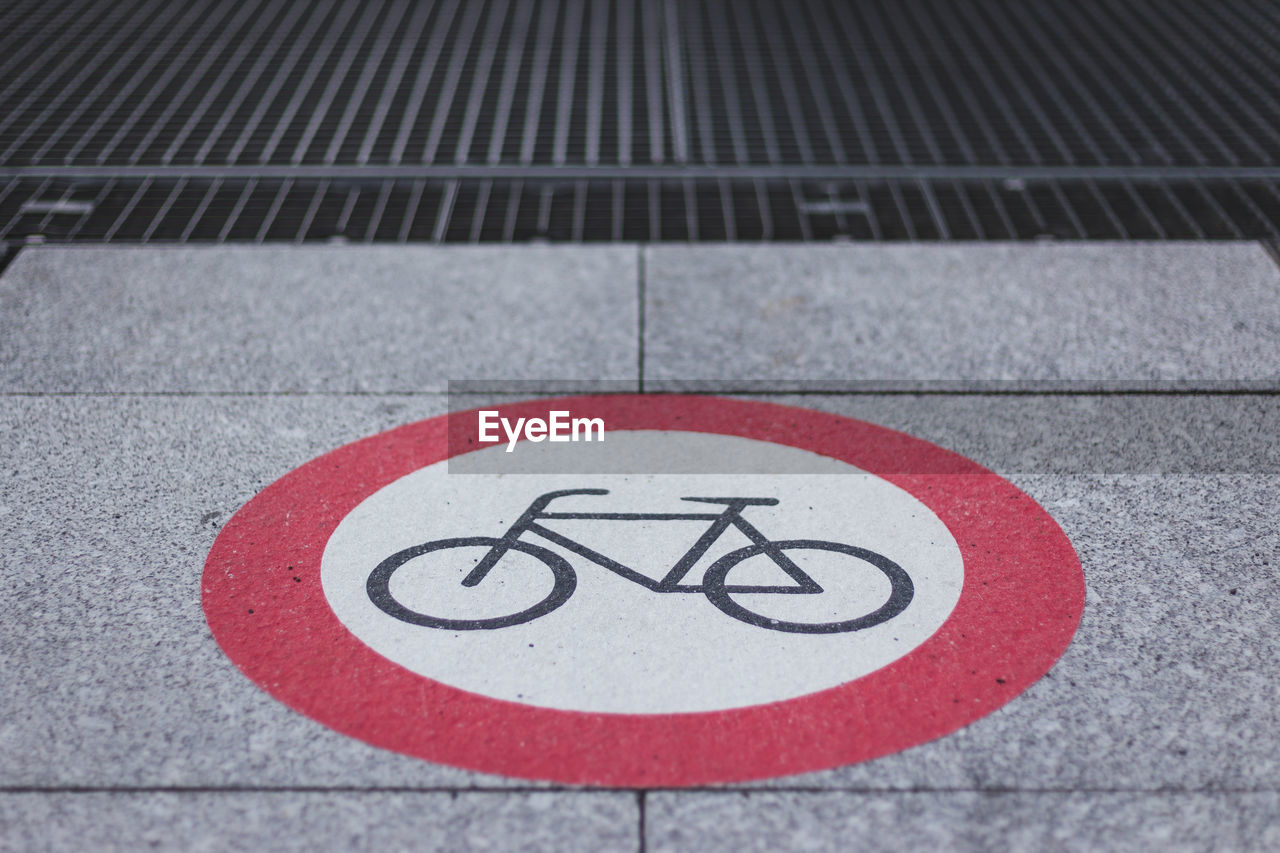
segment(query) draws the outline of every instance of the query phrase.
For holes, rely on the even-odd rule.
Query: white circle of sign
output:
[[[801,449],[742,437],[685,431],[635,430],[610,432],[605,446],[612,457],[699,459],[703,470],[733,470],[734,460],[750,458],[750,470],[797,473],[637,474],[606,473],[450,474],[447,460],[426,466],[377,490],[345,516],[324,548],[320,569],[324,597],[344,627],[373,650],[416,674],[483,696],[557,710],[635,714],[717,711],[775,702],[835,687],[887,666],[924,643],[947,620],[961,594],[965,571],[960,549],[945,524],[917,498],[887,481],[840,461]],[[536,521],[549,536],[529,527],[476,586],[461,584],[502,535],[544,494],[572,492],[547,500]],[[796,584],[766,553],[750,551],[752,529],[786,548],[785,555],[823,588],[820,595],[786,595]],[[730,524],[674,584],[668,574],[723,515],[731,498],[763,499],[728,512],[746,525]],[[521,443],[524,465],[551,472],[581,445]],[[857,630],[808,631],[805,626],[842,625],[871,617],[896,596],[903,609]],[[455,624],[502,624],[502,616],[533,611],[529,620],[470,631]],[[370,591],[380,567],[387,606],[379,606]],[[705,591],[720,564],[721,605]],[[444,625],[412,623],[405,614],[429,613]],[[569,598],[539,615],[536,605],[567,593]],[[501,445],[468,455],[504,453]]]

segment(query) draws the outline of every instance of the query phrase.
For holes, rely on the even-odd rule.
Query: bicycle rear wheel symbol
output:
[[[546,511],[552,500],[571,495],[605,495],[605,489],[574,489],[547,493],[537,497],[502,537],[468,537],[436,540],[401,550],[381,561],[369,575],[365,589],[372,603],[391,617],[416,626],[452,630],[491,630],[525,623],[546,615],[567,602],[576,589],[577,577],[571,563],[558,553],[520,538],[526,534],[536,535],[656,593],[701,593],[724,614],[754,626],[783,632],[818,634],[852,632],[882,624],[903,612],[914,598],[914,586],[907,572],[889,558],[867,549],[838,542],[806,539],[770,540],[741,515],[747,506],[776,506],[776,498],[744,497],[685,497],[686,501],[724,505],[719,513],[575,513]],[[489,549],[462,581],[463,587],[478,587],[509,550],[531,555],[551,572],[553,580],[551,592],[534,605],[513,614],[479,619],[451,618],[424,613],[407,607],[390,592],[393,576],[410,561],[437,551],[480,546]],[[852,618],[813,623],[776,619],[752,611],[733,596],[784,595],[820,595],[826,590],[790,558],[787,552],[822,551],[845,555],[879,570],[891,585],[888,597],[875,610]],[[538,523],[545,519],[580,519],[610,521],[646,521],[703,520],[711,522],[704,533],[660,581],[642,574]],[[747,559],[764,555],[791,579],[788,585],[731,584],[729,575]],[[723,555],[706,570],[701,584],[685,584],[681,582],[718,539],[731,527],[740,531],[753,543]]]

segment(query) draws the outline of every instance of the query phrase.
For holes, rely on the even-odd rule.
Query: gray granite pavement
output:
[[[650,389],[691,380],[799,382],[875,380],[1189,380],[1274,382],[1280,372],[1280,268],[1255,244],[1068,244],[736,246],[660,246],[648,251],[646,267],[646,380]]]
[[[0,562],[10,592],[0,601],[0,654],[5,672],[28,672],[0,694],[0,779],[18,786],[415,785],[461,787],[510,783],[376,751],[295,714],[245,680],[211,641],[199,605],[199,573],[220,524],[259,488],[322,451],[378,429],[441,412],[440,397],[77,397],[10,397],[0,402],[0,434],[13,456],[3,473],[5,530]],[[1084,562],[1089,599],[1080,633],[1052,673],[1007,707],[940,741],[871,763],[762,784],[910,789],[920,787],[1029,787],[1280,788],[1280,668],[1264,637],[1280,616],[1280,535],[1273,523],[1280,470],[1168,473],[1157,466],[1084,475],[1026,468],[1016,447],[1013,467],[1002,464],[1001,446],[967,440],[972,411],[939,411],[931,398],[881,401],[805,398],[808,406],[865,417],[955,447],[1011,478],[1058,518]],[[998,400],[1000,406],[1070,434],[1069,421],[1045,398]],[[1079,401],[1064,397],[1056,408],[1072,411]]]
[[[477,794],[428,793],[243,791],[239,792],[60,793],[0,793],[0,848],[31,851],[91,850],[120,851],[150,850],[173,851],[267,850],[284,851],[490,851],[581,851],[585,853],[634,851],[637,808],[635,796],[623,793],[567,794],[563,793]]]
[[[0,390],[25,392],[316,391],[373,392],[443,390],[448,379],[518,379],[522,380],[635,379],[637,355],[637,250],[631,246],[577,247],[306,247],[242,246],[149,248],[80,246],[23,250],[0,279]]]
[[[806,852],[835,850],[888,851],[911,850],[986,851],[1214,851],[1271,850],[1280,844],[1280,829],[1274,818],[1280,799],[1276,792],[1254,793],[996,792],[840,793],[818,792],[777,794],[655,794],[648,799],[648,849],[658,853],[689,851],[793,850]]]
[[[174,258],[133,255],[150,272],[135,279],[124,259],[103,259],[101,271],[45,248],[20,257],[0,280],[0,385],[0,673],[0,848],[160,848],[636,849],[641,842],[639,800],[631,792],[539,791],[541,784],[471,773],[389,753],[340,735],[284,707],[243,677],[213,643],[200,609],[199,580],[205,556],[223,522],[260,488],[324,451],[383,429],[474,403],[437,392],[470,362],[472,327],[422,315],[428,339],[463,353],[398,373],[402,349],[355,348],[342,369],[307,370],[324,342],[290,339],[271,361],[263,337],[244,337],[238,356],[190,311],[196,278],[170,291],[152,281]],[[1003,708],[946,738],[865,764],[738,787],[749,792],[659,791],[644,796],[643,839],[647,850],[897,849],[1273,849],[1280,841],[1280,670],[1272,630],[1280,618],[1280,398],[1259,394],[763,395],[759,398],[864,418],[945,445],[1005,475],[1047,508],[1072,539],[1086,571],[1087,599],[1081,630],[1052,673]],[[477,292],[476,311],[518,302],[525,283],[572,272],[562,293],[599,286],[609,293],[589,309],[604,327],[568,353],[520,331],[523,351],[480,362],[490,376],[534,379],[634,377],[637,350],[634,246],[584,252],[510,249],[504,272],[474,283],[428,249],[407,266],[390,254],[385,269],[447,269],[462,303]],[[1225,339],[1220,357],[1188,350],[1171,374],[1125,350],[1096,349],[1099,377],[1257,379],[1276,374],[1267,340],[1246,335]],[[1241,277],[1259,324],[1280,310],[1252,246],[1213,246],[1186,260]],[[129,336],[95,358],[76,354],[77,335],[92,335],[97,314],[104,328],[180,328],[192,347],[164,362],[165,344]],[[195,250],[190,269],[256,268],[266,250]],[[649,303],[647,365],[659,376],[672,365],[654,343],[683,333]],[[737,337],[720,329],[698,376],[732,377]],[[1012,374],[1034,377],[1035,347],[1052,360],[1054,338],[1037,334],[1016,343]],[[725,250],[650,249],[649,298],[665,254],[692,253],[684,266],[711,265]],[[115,281],[112,299],[68,278],[78,265],[100,285]],[[278,318],[305,311],[306,304],[266,300]],[[544,328],[588,322],[568,308]],[[300,260],[285,267],[321,270],[330,262]],[[1174,340],[1156,328],[1149,353]],[[800,248],[783,248],[776,264],[792,264]],[[1095,257],[1084,265],[1095,272],[1119,263]],[[222,322],[259,322],[236,308]]]

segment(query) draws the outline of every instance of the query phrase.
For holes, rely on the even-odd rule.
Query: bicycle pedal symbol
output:
[[[370,574],[365,587],[369,598],[382,612],[411,625],[451,630],[491,630],[526,623],[552,612],[569,600],[578,585],[575,570],[562,555],[522,539],[527,534],[538,536],[655,593],[701,593],[723,613],[748,624],[782,632],[818,634],[852,632],[882,624],[903,612],[914,598],[914,584],[905,570],[889,558],[864,548],[837,542],[809,539],[776,540],[768,538],[742,516],[749,506],[775,506],[780,500],[766,497],[683,497],[685,501],[724,506],[718,513],[704,512],[670,513],[599,513],[546,511],[553,500],[572,495],[606,495],[609,490],[587,488],[548,492],[535,499],[503,536],[441,539],[406,548],[382,560]],[[428,553],[467,547],[485,547],[489,549],[461,582],[464,587],[479,587],[497,563],[512,550],[537,558],[552,574],[554,581],[550,593],[531,607],[509,615],[478,619],[461,619],[427,614],[407,607],[391,593],[392,577],[409,562]],[[796,564],[786,553],[806,550],[835,552],[876,568],[890,582],[890,595],[876,609],[854,618],[818,623],[787,621],[758,614],[734,599],[734,595],[796,595],[819,596],[828,591]],[[660,580],[653,579],[539,523],[556,519],[611,521],[708,521],[708,528]],[[750,558],[765,555],[792,581],[788,584],[774,585],[730,584],[730,572]],[[736,528],[752,543],[719,557],[706,571],[701,584],[681,583],[693,568],[728,529]]]

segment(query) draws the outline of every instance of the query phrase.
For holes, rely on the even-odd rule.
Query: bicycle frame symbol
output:
[[[687,501],[724,506],[719,513],[617,513],[547,512],[547,507],[558,498],[574,495],[606,495],[606,489],[571,489],[546,493],[536,498],[502,537],[469,537],[435,540],[401,550],[380,562],[367,579],[366,590],[371,601],[386,614],[412,625],[453,630],[486,630],[518,625],[546,615],[566,602],[577,588],[576,572],[564,557],[546,548],[523,540],[524,534],[534,534],[656,593],[701,593],[722,612],[745,623],[781,632],[822,634],[857,631],[886,622],[904,611],[914,597],[914,586],[908,574],[897,563],[873,551],[842,543],[811,539],[771,540],[741,515],[746,507],[778,505],[778,499],[759,497],[683,497]],[[552,591],[542,601],[516,614],[482,619],[455,619],[433,616],[410,609],[396,599],[389,588],[394,574],[408,562],[431,552],[477,546],[489,549],[460,583],[468,588],[480,585],[503,556],[514,550],[537,558],[554,574]],[[847,555],[875,567],[889,580],[891,588],[887,600],[872,612],[847,620],[818,623],[784,621],[757,614],[732,599],[733,594],[819,595],[825,590],[784,552],[804,550],[827,551]],[[709,521],[706,531],[660,580],[655,580],[538,523],[550,519],[617,521]],[[730,571],[748,558],[765,555],[794,582],[786,585],[729,584]],[[706,571],[701,584],[685,584],[681,582],[718,539],[733,526],[753,543],[721,556]]]

